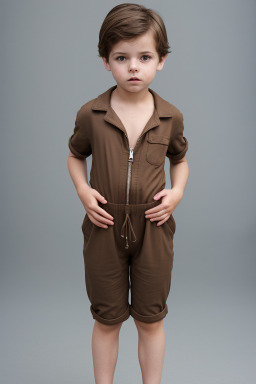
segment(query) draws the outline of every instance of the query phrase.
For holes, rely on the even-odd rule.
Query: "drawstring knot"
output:
[[[130,241],[134,242],[136,241],[136,237],[131,221],[130,217],[128,212],[126,212],[124,223],[123,223],[121,231],[121,237],[124,238],[125,236],[126,242],[125,249],[127,249],[129,248],[128,239],[128,234],[129,236],[129,240],[132,240]],[[133,241],[132,239],[132,234],[134,239]]]

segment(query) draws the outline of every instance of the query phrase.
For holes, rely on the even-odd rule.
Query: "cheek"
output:
[[[116,77],[119,77],[123,76],[123,75],[125,71],[124,65],[123,67],[117,66],[113,66],[112,71]]]
[[[148,70],[146,71],[144,71],[144,78],[148,80],[146,81],[152,81],[154,79],[155,75],[155,68],[148,68]]]

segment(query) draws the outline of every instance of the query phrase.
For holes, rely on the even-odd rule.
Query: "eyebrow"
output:
[[[140,54],[144,54],[149,53],[153,54],[153,52],[149,51],[142,51],[144,52],[139,52]],[[111,55],[120,54],[127,54],[124,52],[115,52]]]

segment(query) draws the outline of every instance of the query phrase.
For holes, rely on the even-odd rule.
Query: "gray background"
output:
[[[80,106],[115,84],[112,74],[104,69],[102,59],[97,56],[98,32],[105,16],[118,1],[19,1],[1,1],[1,200],[1,360],[0,383],[50,383],[94,383],[91,349],[91,334],[94,321],[89,310],[89,302],[85,291],[81,225],[85,212],[75,190],[67,169],[68,139],[73,130],[76,113]],[[165,319],[166,351],[162,383],[189,384],[251,384],[256,382],[255,307],[255,249],[256,245],[255,198],[255,70],[256,64],[255,29],[256,1],[180,1],[148,1],[141,4],[158,11],[165,21],[172,52],[168,57],[162,72],[158,72],[151,87],[181,110],[184,116],[184,134],[190,143],[187,155],[190,173],[183,200],[174,213],[177,226],[172,284],[168,301],[169,313]],[[142,383],[137,353],[137,331],[131,316],[121,328],[118,360],[114,384]],[[166,157],[166,187],[170,188],[169,161]],[[91,156],[88,160],[88,172],[91,166]]]

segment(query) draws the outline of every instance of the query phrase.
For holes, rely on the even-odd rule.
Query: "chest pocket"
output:
[[[153,165],[159,166],[160,165],[165,161],[165,158],[169,143],[169,138],[163,136],[150,133],[147,137],[147,149],[146,158],[147,162]]]

